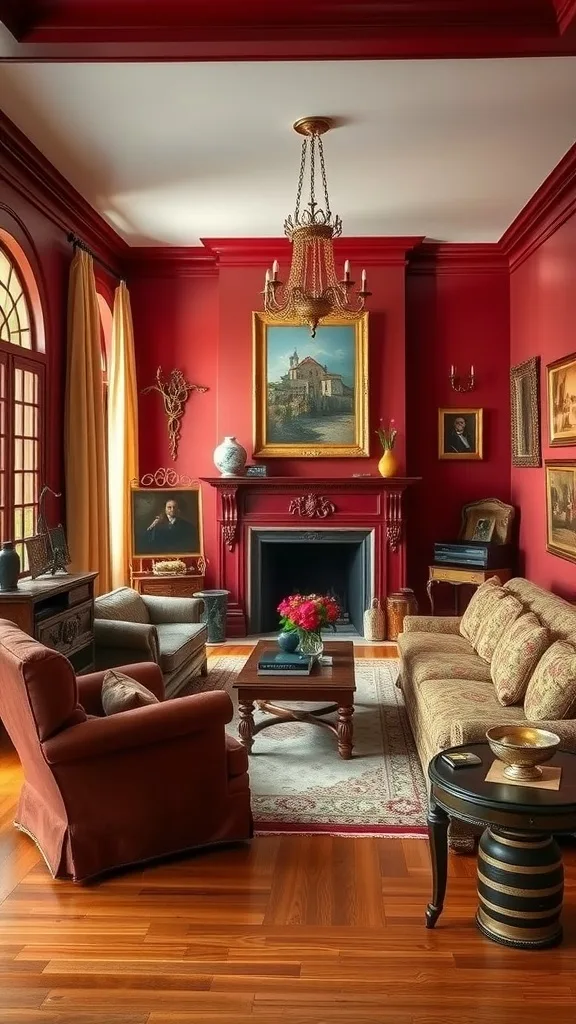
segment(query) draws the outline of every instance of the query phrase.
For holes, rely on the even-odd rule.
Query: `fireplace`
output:
[[[250,532],[249,557],[248,629],[250,633],[260,633],[275,630],[278,626],[277,606],[281,599],[291,593],[327,593],[337,598],[343,614],[337,624],[337,632],[353,635],[363,635],[363,614],[373,595],[373,556],[374,552],[373,531],[348,529],[305,530],[295,529],[263,529],[251,528]]]

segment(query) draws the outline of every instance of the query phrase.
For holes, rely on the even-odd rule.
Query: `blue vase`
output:
[[[299,641],[299,637],[297,631],[288,631],[282,630],[279,635],[277,641],[280,649],[288,653],[294,653],[298,647]]]
[[[0,591],[8,591],[17,589],[20,570],[20,559],[13,542],[6,541],[2,543],[2,548],[0,552]]]

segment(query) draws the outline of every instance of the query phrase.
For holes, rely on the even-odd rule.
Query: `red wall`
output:
[[[574,298],[576,277],[576,214],[573,214],[523,262],[511,273],[511,364],[515,365],[532,356],[541,356],[541,422],[543,459],[576,459],[576,447],[549,447],[548,414],[545,364],[576,351],[576,310]],[[574,601],[576,597],[576,565],[546,551],[546,513],[544,467],[531,469],[512,468],[512,499],[521,509],[520,544],[523,561],[523,573],[536,583]]]
[[[409,268],[407,279],[407,399],[408,473],[423,478],[412,498],[413,509],[408,547],[408,578],[422,600],[428,565],[432,562],[434,541],[457,539],[462,505],[488,496],[509,502],[510,488],[509,397],[509,303],[507,262],[497,251],[496,246],[445,246],[422,264],[416,259]],[[484,457],[483,461],[438,460],[438,408],[483,408],[484,428]],[[477,386],[472,392],[460,394],[452,389],[449,379],[451,363],[463,374],[474,364]],[[475,250],[479,256],[471,260]]]

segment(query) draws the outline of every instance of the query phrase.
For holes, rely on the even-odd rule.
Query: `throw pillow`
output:
[[[474,593],[462,617],[460,624],[460,632],[474,647],[478,633],[485,616],[498,600],[505,596],[505,592],[497,577],[492,577],[483,583]]]
[[[491,674],[498,700],[504,706],[519,704],[523,700],[530,677],[535,666],[550,643],[550,632],[541,625],[535,613],[529,612],[519,616],[509,629],[506,629],[495,647],[491,662]]]
[[[144,686],[132,678],[111,668],[105,675],[102,684],[102,705],[106,716],[152,704],[159,703],[158,698]]]
[[[491,662],[493,654],[498,642],[508,631],[511,625],[523,612],[523,605],[512,595],[507,593],[495,602],[493,607],[485,610],[484,617],[477,635],[475,650],[485,661]]]
[[[524,711],[528,721],[554,721],[576,717],[576,651],[573,645],[562,640],[553,643],[540,659],[528,684],[524,705]]]

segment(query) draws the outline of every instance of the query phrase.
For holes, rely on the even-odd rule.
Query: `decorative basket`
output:
[[[364,634],[366,640],[373,641],[384,641],[386,633],[385,615],[377,598],[374,598],[369,609],[364,612]]]
[[[152,563],[152,572],[156,575],[181,575],[187,573],[187,568],[185,563],[179,559],[177,560],[160,560]]]

